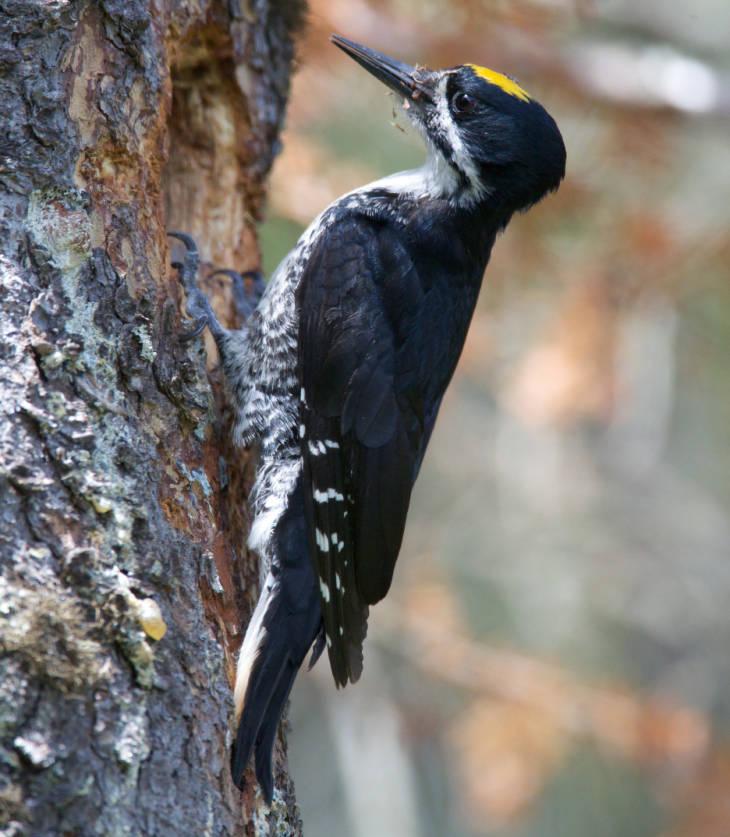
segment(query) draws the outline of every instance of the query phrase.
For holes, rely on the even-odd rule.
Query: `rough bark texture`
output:
[[[228,777],[228,751],[233,657],[257,587],[257,565],[245,550],[247,463],[227,442],[226,417],[215,373],[211,389],[202,342],[179,343],[181,293],[171,268],[165,228],[185,229],[197,238],[204,260],[243,269],[258,262],[253,224],[260,211],[265,177],[275,154],[288,88],[293,39],[303,0],[150,0],[5,0],[0,8],[0,460],[0,833],[10,835],[157,835],[300,834],[300,825],[281,743],[278,749],[277,792],[270,812],[252,789],[241,798]],[[215,303],[226,320],[226,289]]]

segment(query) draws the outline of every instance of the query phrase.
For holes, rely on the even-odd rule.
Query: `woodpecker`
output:
[[[234,696],[237,730],[231,761],[233,780],[242,789],[244,769],[253,754],[258,782],[268,802],[273,795],[272,754],[277,728],[298,671],[311,650],[311,667],[325,649],[338,688],[361,677],[369,608],[388,593],[402,539],[411,495],[444,393],[460,356],[494,240],[516,212],[525,210],[558,187],[565,173],[566,150],[554,119],[514,79],[472,63],[436,71],[409,65],[334,34],[331,41],[395,93],[428,150],[423,167],[391,175],[340,197],[315,219],[271,278],[241,331],[222,329],[195,280],[197,254],[193,240],[179,232],[189,252],[180,270],[187,297],[187,313],[196,320],[188,338],[208,327],[217,343],[235,418],[234,435],[239,444],[258,447],[258,468],[251,498],[253,518],[248,545],[261,557],[261,593],[245,635],[238,660]],[[243,278],[238,276],[237,299],[243,299]]]

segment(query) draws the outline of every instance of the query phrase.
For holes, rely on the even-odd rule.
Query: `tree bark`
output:
[[[258,264],[255,229],[283,118],[296,31],[305,0],[128,0],[6,0],[0,3],[0,307],[0,833],[10,835],[167,835],[300,834],[301,828],[281,741],[277,747],[277,791],[270,811],[250,782],[243,798],[231,784],[228,767],[233,660],[259,584],[256,560],[246,550],[245,494],[252,475],[245,454],[231,449],[226,412],[216,371],[207,372],[204,344],[179,342],[181,292],[170,261],[165,229],[177,228],[194,234],[206,262],[243,269]],[[214,302],[222,318],[231,325],[230,294],[221,286]]]

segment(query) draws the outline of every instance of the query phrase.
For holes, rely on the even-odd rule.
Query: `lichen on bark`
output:
[[[166,228],[178,226],[195,234],[205,260],[247,269],[257,262],[254,221],[260,216],[266,178],[275,154],[286,101],[294,35],[302,10],[299,2],[190,0],[57,0],[48,4],[6,0],[0,4],[0,92],[5,136],[0,145],[0,769],[0,833],[37,835],[298,834],[301,828],[281,746],[278,750],[277,795],[271,811],[262,806],[252,784],[243,798],[232,786],[227,767],[232,659],[255,593],[257,566],[245,548],[245,495],[251,466],[228,442],[226,412],[215,372],[208,374],[203,345],[179,342],[181,294],[169,262]],[[225,293],[215,303],[230,320]]]

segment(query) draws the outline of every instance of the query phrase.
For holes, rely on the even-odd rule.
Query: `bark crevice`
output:
[[[300,833],[298,814],[283,760],[276,773],[281,791],[271,812],[259,807],[252,789],[243,800],[232,786],[227,767],[232,659],[256,584],[256,561],[245,551],[246,511],[242,501],[251,478],[249,462],[228,442],[226,410],[215,369],[208,376],[203,346],[179,343],[181,291],[168,263],[167,225],[193,232],[206,259],[244,269],[258,262],[254,227],[283,114],[292,47],[287,6],[256,0],[251,19],[231,14],[224,3],[133,0],[32,5],[10,0],[0,23],[0,99],[8,115],[0,176],[0,794],[0,830],[5,834],[122,835]],[[231,324],[230,302],[224,290],[215,304]]]

